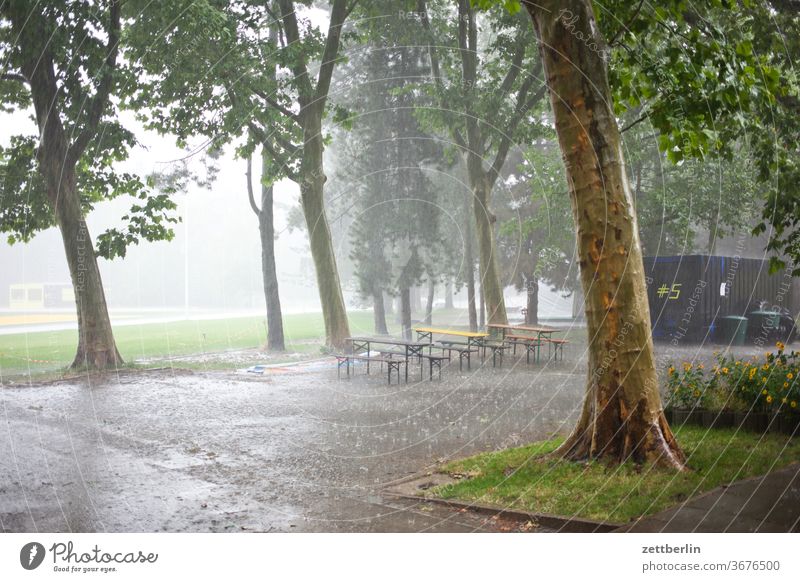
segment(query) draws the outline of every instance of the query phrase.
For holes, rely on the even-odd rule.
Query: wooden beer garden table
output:
[[[531,339],[536,339],[540,346],[542,341],[548,342],[548,355],[550,352],[550,346],[553,345],[557,355],[560,350],[563,358],[563,345],[568,341],[561,339],[553,339],[551,334],[565,332],[565,329],[545,326],[529,325],[487,324],[487,329],[491,330],[496,329],[500,331],[503,341],[507,336],[513,336],[517,339],[522,339],[522,337],[512,332],[524,332],[536,334],[535,338],[531,335]]]
[[[371,344],[390,345],[404,348],[404,354],[406,362],[405,373],[405,380],[408,381],[408,361],[412,356],[423,356],[423,348],[429,346],[428,342],[417,341],[417,342],[401,339],[389,337],[351,337],[345,339],[353,344],[353,352],[365,351],[369,354]],[[367,373],[369,373],[369,360],[367,360]]]

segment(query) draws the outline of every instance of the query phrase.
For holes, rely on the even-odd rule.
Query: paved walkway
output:
[[[765,475],[738,481],[730,485],[719,487],[684,503],[625,526],[617,531],[649,532],[800,532],[800,462]]]

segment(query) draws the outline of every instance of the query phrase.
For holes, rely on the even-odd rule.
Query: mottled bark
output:
[[[618,462],[629,460],[685,469],[685,459],[663,414],[656,374],[642,258],[632,198],[626,175],[619,131],[613,112],[604,56],[605,45],[599,34],[590,0],[547,0],[538,2],[524,1],[538,35],[559,142],[566,166],[577,237],[582,286],[585,294],[589,349],[587,392],[577,427],[555,454],[574,460],[600,459]]]

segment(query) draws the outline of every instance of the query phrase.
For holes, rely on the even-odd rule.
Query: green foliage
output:
[[[125,246],[143,240],[171,239],[173,233],[167,224],[176,220],[168,214],[175,206],[159,197],[149,202],[150,191],[136,175],[118,170],[117,166],[137,143],[135,136],[120,123],[116,101],[136,79],[132,77],[136,65],[129,62],[109,65],[107,44],[110,28],[110,1],[98,6],[89,1],[59,2],[54,1],[38,2],[35,6],[13,0],[0,6],[0,60],[4,61],[7,80],[0,81],[0,101],[5,112],[28,112],[32,105],[31,82],[23,73],[33,59],[42,68],[51,67],[59,82],[56,100],[48,105],[50,114],[54,116],[48,123],[60,124],[73,145],[86,137],[75,164],[75,178],[83,212],[87,213],[98,203],[124,195],[147,201],[143,204],[136,202],[124,220],[133,220],[128,235],[111,246],[99,244],[99,253],[108,258],[124,255]],[[0,148],[0,231],[7,233],[9,243],[29,241],[37,232],[56,225],[52,200],[57,194],[48,195],[38,154],[39,148],[53,145],[41,143],[38,135],[12,135],[9,147]],[[94,123],[92,117],[102,104],[102,113]],[[107,98],[104,92],[105,77],[110,79]],[[99,236],[101,241],[115,235],[110,231]]]

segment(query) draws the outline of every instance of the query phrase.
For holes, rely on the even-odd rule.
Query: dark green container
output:
[[[717,342],[734,346],[740,346],[744,345],[748,326],[748,318],[739,316],[727,316],[719,318],[719,325],[718,329]]]

